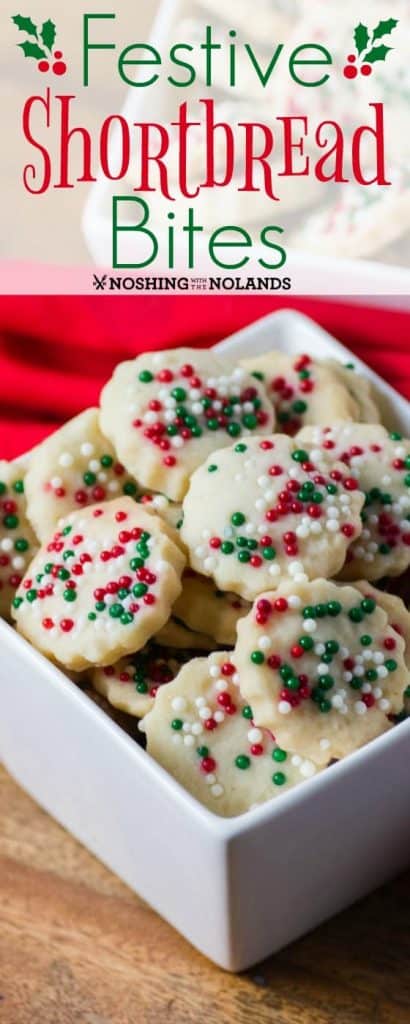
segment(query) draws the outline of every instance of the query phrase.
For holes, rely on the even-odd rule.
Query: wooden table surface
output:
[[[406,875],[243,976],[229,976],[209,963],[43,812],[0,768],[0,1024],[410,1024],[410,875]]]

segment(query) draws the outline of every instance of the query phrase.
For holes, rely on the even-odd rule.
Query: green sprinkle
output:
[[[180,387],[175,387],[171,392],[171,396],[178,402],[183,402],[187,399],[187,394],[184,388]]]
[[[272,777],[272,780],[275,786],[281,786],[285,784],[286,780],[286,776],[282,771],[281,773],[280,771],[275,773]]]
[[[261,651],[257,650],[251,653],[251,660],[254,664],[259,665],[263,664],[265,660],[265,656],[264,655]]]
[[[226,555],[229,555],[233,553],[234,549],[234,545],[231,541],[226,541],[222,543],[221,548],[221,552]]]
[[[287,752],[281,748],[277,747],[279,748],[274,749],[272,753],[272,759],[277,762],[284,762],[287,758]]]
[[[338,491],[337,485],[333,484],[327,484],[326,487],[327,492],[331,495],[335,495]]]
[[[101,457],[100,462],[102,467],[105,468],[111,468],[113,464],[113,457],[107,454],[105,454]]]
[[[122,625],[126,625],[131,624],[134,620],[134,616],[131,612],[126,612],[121,615],[121,623]]]
[[[15,597],[12,603],[14,608],[17,609],[23,604],[23,598],[19,597]]]
[[[257,426],[258,422],[257,418],[254,414],[248,413],[243,416],[242,422],[246,429],[253,430]]]
[[[215,418],[211,418],[207,420],[207,426],[210,431],[217,431],[219,428],[219,424],[217,419]]]
[[[368,669],[365,674],[366,678],[369,682],[374,682],[377,680],[378,676],[377,671],[374,669]]]
[[[241,754],[235,758],[235,764],[238,769],[243,770],[247,770],[250,766],[251,762],[249,756]]]
[[[67,569],[61,568],[58,571],[58,578],[63,581],[67,581],[70,577],[70,573]]]
[[[244,564],[249,562],[251,557],[250,553],[246,550],[240,550],[237,555],[237,556],[239,562]]]
[[[77,595],[74,589],[69,589],[64,591],[63,596],[64,600],[69,603],[73,602],[77,599]]]
[[[365,634],[360,637],[360,641],[361,645],[366,647],[371,645],[372,643],[372,639],[373,639],[370,635],[366,634]]]
[[[72,531],[73,528],[70,524],[63,529],[62,534],[64,536],[68,536]]]
[[[364,598],[361,603],[361,608],[365,614],[371,614],[376,608],[376,602],[371,598]]]
[[[301,400],[296,400],[292,405],[292,411],[297,414],[302,414],[306,412],[308,407],[307,403],[305,401]]]
[[[253,714],[252,709],[249,705],[246,705],[242,710],[242,716],[246,719],[250,720],[253,718]],[[410,691],[410,687],[409,686],[409,691]]]
[[[257,380],[263,382],[265,378],[265,374],[261,372],[257,371],[253,371],[251,375]]]
[[[301,646],[304,651],[311,651],[314,647],[314,641],[312,637],[308,636],[302,636],[298,641],[299,646]]]
[[[211,464],[208,468],[208,472],[211,473],[216,472],[218,468],[218,466],[214,464]]]
[[[319,676],[319,684],[322,690],[326,691],[331,689],[334,685],[334,680],[332,676],[327,674]]]
[[[276,555],[276,551],[274,547],[270,546],[267,546],[262,548],[262,555],[265,560],[271,560],[275,559]]]
[[[331,703],[328,699],[324,699],[320,701],[319,705],[319,709],[321,713],[327,713],[331,711],[332,707]]]
[[[148,691],[148,687],[145,681],[139,681],[133,680],[136,681],[136,691],[140,694],[146,694]]]
[[[242,443],[236,445],[234,451],[237,453],[243,453],[247,451],[247,445],[246,445]]]
[[[18,517],[12,514],[5,515],[3,522],[5,527],[10,530],[15,529],[19,525],[19,521]]]
[[[15,541],[14,547],[16,551],[20,552],[24,552],[28,550],[29,546],[29,544],[27,540],[23,538],[20,538]]]
[[[362,679],[358,677],[353,676],[350,682],[350,685],[352,689],[356,690],[360,690],[362,686]]]
[[[37,599],[38,593],[37,595],[37,590],[33,589],[29,589],[26,595],[27,601],[31,602],[32,603]]]
[[[309,460],[309,456],[307,452],[305,450],[301,449],[297,449],[296,451],[292,453],[292,459],[297,462],[301,463],[308,462]]]
[[[133,497],[137,494],[137,487],[134,482],[129,480],[124,483],[123,487],[123,491],[124,495],[128,496]]]
[[[340,602],[336,601],[331,601],[327,603],[327,613],[332,617],[337,617],[342,611],[342,606]]]
[[[63,561],[67,561],[71,558],[76,556],[75,555],[74,551],[68,550],[63,553]]]
[[[390,435],[390,439],[394,441],[400,441],[403,439],[401,434],[398,432],[392,432]]]
[[[7,489],[6,484],[2,481],[0,481],[0,496],[4,495],[6,493]]]
[[[115,603],[109,607],[109,614],[112,618],[116,619],[121,618],[121,617],[123,613],[123,609],[122,605],[118,603]]]
[[[84,473],[83,478],[84,484],[87,486],[93,486],[96,482],[97,478],[95,474],[95,473],[88,471]]]
[[[209,748],[206,746],[201,746],[197,748],[197,753],[199,757],[204,758],[209,756]]]
[[[389,672],[394,672],[397,668],[397,662],[393,659],[389,659],[385,661],[385,666]]]
[[[143,597],[148,591],[148,587],[146,584],[142,583],[138,583],[133,586],[133,595],[137,598]]]
[[[246,516],[242,513],[240,512],[236,512],[231,516],[231,521],[234,526],[239,527],[244,524],[246,520]]]
[[[13,490],[18,494],[23,494],[24,492],[24,481],[20,479],[20,480],[15,481],[13,485]]]
[[[95,612],[90,612],[88,615],[88,619],[91,621],[95,621],[97,618],[97,616]]]
[[[315,606],[315,617],[320,618],[322,618],[326,616],[327,612],[327,606],[324,602]]]
[[[130,562],[130,567],[132,571],[136,571],[138,569],[143,567],[144,566],[144,562],[142,558],[138,557],[134,557]]]
[[[228,425],[226,429],[228,434],[233,438],[238,437],[241,433],[241,428],[240,424],[233,422]],[[238,451],[238,445],[235,449],[235,451]],[[246,450],[246,446],[245,448],[242,450]]]
[[[352,622],[356,623],[360,623],[363,619],[363,614],[361,610],[361,608],[353,608],[348,611],[348,616]]]
[[[95,608],[97,612],[101,612],[105,610],[106,606],[104,602],[103,601],[99,601],[95,603]]]
[[[337,641],[331,640],[330,641],[326,641],[325,646],[326,653],[333,655],[339,652],[339,644]]]
[[[314,618],[315,618],[315,608],[312,606],[306,606],[303,610],[303,618],[307,619]]]
[[[173,720],[171,724],[171,728],[176,731],[180,731],[183,727],[183,721],[177,718]]]
[[[138,378],[141,383],[148,383],[152,382],[154,378],[152,373],[148,370],[144,370],[142,371],[141,371]]]

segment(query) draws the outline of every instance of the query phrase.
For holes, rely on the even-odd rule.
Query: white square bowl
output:
[[[280,798],[233,819],[222,819],[205,809],[59,671],[4,623],[0,623],[0,683],[2,690],[0,725],[0,753],[9,772],[41,805],[211,960],[229,971],[240,971],[273,953],[405,868],[410,856],[410,818],[406,811],[410,798],[410,720]],[[352,355],[307,318],[289,311],[269,316],[222,343],[218,349],[231,355],[257,354],[275,347],[289,351],[308,351],[345,360]],[[372,378],[381,395],[389,423],[410,434],[408,403],[356,359],[356,364]]]

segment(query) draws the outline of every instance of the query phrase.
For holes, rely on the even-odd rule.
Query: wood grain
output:
[[[409,931],[410,875],[403,877],[249,973],[238,977],[227,975],[209,963],[56,824],[0,769],[0,1024],[232,1024],[410,1024],[410,936]]]

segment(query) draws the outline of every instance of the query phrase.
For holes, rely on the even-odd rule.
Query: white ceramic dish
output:
[[[79,689],[4,623],[0,623],[2,703],[0,721],[0,753],[9,772],[39,803],[209,958],[228,970],[239,971],[268,956],[373,889],[405,867],[410,857],[410,819],[405,809],[410,798],[410,719],[350,757],[280,798],[235,819],[224,820],[212,814],[186,792]],[[238,355],[262,352],[272,347],[349,359],[351,354],[310,321],[294,312],[281,312],[268,317],[220,344],[220,351]],[[410,433],[408,403],[356,360],[362,371],[372,376],[393,426]]]
[[[289,250],[286,271],[292,278],[292,292],[298,294],[316,294],[319,280],[322,294],[357,296],[358,301],[365,296],[374,295],[376,303],[383,295],[383,304],[409,308],[410,272],[408,268],[370,260],[345,259]],[[94,262],[102,267],[110,267],[112,262],[112,196],[122,190],[100,174],[90,190],[83,217],[83,228],[87,244]],[[159,123],[172,121],[176,111],[170,104],[169,92],[162,81],[149,90],[130,88],[122,112],[129,124],[146,120]],[[151,31],[150,43],[161,53],[166,51],[181,19],[192,16],[194,6],[192,0],[162,0]],[[214,274],[215,268],[210,262],[205,241],[197,243],[198,254],[197,273]],[[135,257],[135,242],[131,232],[121,243],[122,260],[132,267]],[[176,244],[176,266],[179,273],[186,274],[186,250],[179,237]],[[154,223],[154,229],[161,242],[161,252],[167,229],[167,222],[162,230]],[[149,273],[165,273],[165,266],[149,268]],[[113,134],[113,152],[118,151],[118,138]],[[266,251],[259,251],[255,245],[255,257],[266,256]],[[261,268],[256,264],[248,272],[258,274]],[[187,100],[186,90],[181,91],[181,102]],[[225,209],[221,198],[221,216]],[[220,13],[223,20],[223,4]]]

